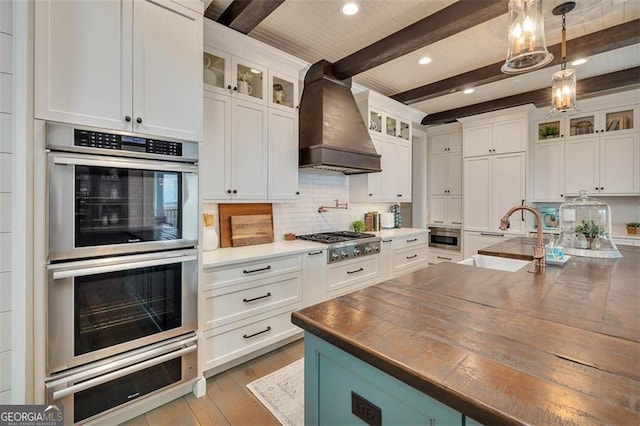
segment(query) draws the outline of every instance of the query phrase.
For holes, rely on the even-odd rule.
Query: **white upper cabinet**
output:
[[[202,140],[202,15],[178,3],[168,0],[150,0],[130,1],[102,0],[87,2],[72,2],[45,0],[35,3],[35,118],[191,140]]]
[[[458,119],[463,123],[463,154],[465,158],[470,157],[518,152],[523,152],[527,151],[529,114],[535,108],[529,105]]]
[[[200,179],[203,199],[222,202],[241,200],[264,201],[294,200],[298,198],[298,74],[303,62],[211,21],[206,21],[205,26],[205,44],[200,56],[202,62],[200,79],[204,82],[205,104],[205,136],[200,158]]]
[[[372,91],[366,90],[355,95],[356,102],[364,120],[368,125],[371,138],[377,151],[381,156],[381,172],[356,175],[350,176],[350,184],[351,200],[355,202],[368,201],[397,202],[411,202],[412,190],[412,181],[411,110],[402,104]]]
[[[436,128],[428,130],[428,161],[429,185],[429,222],[433,224],[446,224],[458,226],[462,224],[462,134],[459,124],[434,127]]]

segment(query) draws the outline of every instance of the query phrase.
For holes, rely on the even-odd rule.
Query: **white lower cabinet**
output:
[[[290,323],[290,316],[292,312],[302,307],[303,293],[302,255],[294,254],[238,263],[219,267],[207,268],[202,271],[200,290],[200,329],[203,330],[200,345],[203,372],[209,370],[270,345],[275,344],[302,331]]]
[[[353,259],[328,265],[328,297],[333,298],[359,289],[374,284],[378,282],[378,256],[368,256],[366,257]]]
[[[424,234],[414,235],[394,239],[393,270],[393,277],[424,268],[428,266],[428,236],[425,232]]]
[[[452,262],[454,263],[463,260],[462,253],[449,250],[445,250],[430,248],[428,254],[428,260],[429,264],[436,264],[444,262]]]
[[[319,303],[327,299],[327,249],[312,250],[303,253],[302,257],[303,263],[303,305],[304,307]]]
[[[389,238],[382,238],[380,245],[380,252],[378,255],[379,260],[378,275],[378,281],[381,282],[391,279],[393,276],[393,257],[394,259],[393,242],[394,242],[393,238],[387,237]]]

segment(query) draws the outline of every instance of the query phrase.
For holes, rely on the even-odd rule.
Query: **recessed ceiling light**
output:
[[[587,59],[583,58],[575,60],[571,64],[572,66],[576,66],[581,65],[587,62]]]
[[[466,94],[470,94],[474,92],[474,89],[472,88],[468,88],[464,90],[463,93]]]
[[[428,64],[432,62],[432,59],[429,57],[423,57],[419,59],[418,63],[422,65],[424,65]]]
[[[357,3],[353,2],[349,2],[342,4],[342,5],[340,9],[343,14],[348,15],[350,16],[355,14],[359,11],[359,7]]]

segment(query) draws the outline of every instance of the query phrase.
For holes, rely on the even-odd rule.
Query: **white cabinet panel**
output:
[[[599,180],[598,176],[599,168],[598,162],[599,148],[598,137],[591,137],[572,140],[567,140],[565,148],[565,191],[569,194],[577,194],[580,190],[585,189],[591,192],[596,191],[599,187]]]
[[[0,1],[0,31],[9,34],[13,34],[13,1]]]
[[[296,199],[298,194],[298,141],[296,117],[288,112],[283,112],[276,110],[269,111],[268,164],[268,171],[269,175],[268,182],[269,199]]]
[[[232,104],[232,115],[233,119],[232,134],[232,161],[233,165],[231,169],[232,184],[235,198],[249,200],[261,200],[267,198],[267,157],[268,153],[267,142],[267,110],[266,106],[251,102],[233,99]]]
[[[471,126],[465,126],[463,133],[463,153],[465,157],[469,157],[489,155],[493,146],[493,129],[491,124],[483,124],[485,125]]]
[[[203,91],[202,70],[202,16],[185,7],[168,0],[135,0],[134,5],[134,19],[133,36],[134,56],[133,81],[134,85],[133,110],[134,119],[133,130],[137,132],[170,136],[193,140],[201,140],[202,115],[201,100]]]
[[[13,164],[12,160],[13,158],[12,154],[0,153],[0,192],[9,193],[13,191]]]
[[[449,156],[445,153],[441,154],[434,154],[430,156],[429,167],[429,174],[430,194],[433,196],[446,194],[447,186],[447,179],[448,175],[447,170]]]
[[[0,113],[13,113],[13,76],[8,74],[0,74]]]
[[[559,142],[553,142],[537,143],[534,148],[534,164],[533,179],[534,201],[564,201],[564,141]]]
[[[467,258],[478,253],[479,250],[503,241],[511,237],[510,235],[499,233],[492,233],[470,232],[465,231],[463,244],[464,250],[463,258]]]
[[[599,159],[600,167],[600,188],[599,192],[605,194],[615,194],[636,193],[640,193],[640,181],[639,177],[640,171],[640,146],[638,133],[626,133],[620,134],[608,134],[605,136],[601,136],[600,145],[600,155]]]
[[[512,207],[517,205],[524,204],[525,198],[525,157],[524,153],[496,155],[492,157],[493,162],[492,167],[492,204],[493,208],[492,213],[489,219],[488,229],[493,230],[497,230],[502,216]],[[525,223],[522,219],[521,211],[511,215],[509,231],[514,232],[524,232]]]
[[[323,301],[327,299],[327,249],[313,250],[303,253],[302,257],[303,261],[303,283],[302,287],[303,295],[303,307],[309,306]]]
[[[447,198],[447,220],[449,224],[456,225],[463,225],[462,217],[463,211],[462,199],[462,195],[449,195]]]
[[[11,153],[13,150],[13,128],[12,115],[8,113],[0,113],[0,153]]]
[[[203,106],[204,114],[204,141],[199,145],[200,150],[199,185],[203,200],[219,200],[229,197],[227,190],[231,188],[231,174],[229,165],[231,161],[231,101],[229,97],[206,93]]]
[[[11,349],[12,336],[11,331],[11,317],[12,319],[11,311],[0,312],[0,352],[7,351]]]
[[[527,119],[523,118],[518,118],[518,119],[503,121],[494,123],[493,132],[493,153],[496,154],[525,151],[527,146]]]
[[[0,73],[13,74],[13,38],[11,35],[0,32]]]
[[[492,208],[491,205],[492,177],[491,172],[491,157],[487,156],[481,156],[468,159],[465,159],[464,172],[465,176],[464,181],[464,189],[463,191],[465,200],[464,213],[464,227],[470,229],[489,229],[491,219],[496,219],[491,217]]]
[[[125,122],[125,116],[132,116],[133,55],[132,51],[133,7],[125,1],[64,2],[49,0],[36,2],[35,15],[35,117],[39,118],[121,130],[131,130],[131,122]]]
[[[12,228],[12,193],[0,193],[0,233],[7,232],[11,232]]]
[[[430,223],[437,224],[444,224],[448,222],[447,213],[447,195],[435,195],[430,197],[429,216],[430,214]]]
[[[12,351],[9,350],[4,352],[0,352],[0,392],[5,391],[11,388],[12,369],[11,358]]]
[[[396,182],[397,202],[410,202],[412,195],[411,191],[412,189],[412,152],[410,143],[401,142],[396,145]]]
[[[0,272],[0,312],[10,311],[12,304],[12,291],[11,272]]]
[[[447,159],[447,195],[458,195],[462,194],[462,156],[459,152],[457,153],[452,153],[448,154]]]

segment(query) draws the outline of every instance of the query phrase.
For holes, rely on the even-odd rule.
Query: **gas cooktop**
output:
[[[321,233],[302,235],[296,236],[299,239],[329,244],[327,262],[332,263],[369,255],[379,254],[381,238],[373,234],[347,231],[335,231]]]
[[[354,240],[366,238],[373,238],[377,237],[373,234],[357,232],[345,231],[334,231],[330,232],[318,233],[312,234],[300,235],[295,238],[329,244],[339,243]]]

